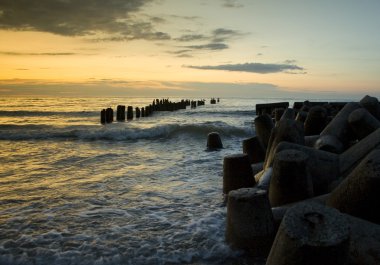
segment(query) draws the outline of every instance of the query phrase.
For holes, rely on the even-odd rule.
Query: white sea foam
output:
[[[217,131],[224,136],[247,136],[252,135],[252,128],[248,127],[244,128],[229,125],[223,122],[206,122],[198,124],[167,124],[154,126],[147,128],[143,128],[128,126],[122,127],[109,125],[104,127],[94,126],[69,126],[65,127],[26,125],[0,125],[0,140],[52,140],[56,139],[63,140],[113,140],[117,141],[128,140],[166,138],[185,134],[194,137],[204,136],[211,132]]]
[[[144,264],[229,264],[238,257],[239,253],[232,251],[224,241],[225,217],[226,211],[222,203],[222,158],[228,154],[241,152],[241,140],[253,135],[251,126],[253,102],[233,100],[232,104],[208,105],[196,109],[176,112],[155,113],[152,117],[131,121],[100,125],[98,111],[106,105],[118,103],[121,99],[108,99],[102,102],[98,99],[75,99],[25,100],[19,99],[17,103],[0,101],[5,104],[0,106],[0,138],[2,149],[0,158],[0,264]],[[221,134],[225,148],[217,152],[205,152],[206,135],[214,130]],[[152,99],[140,99],[144,104]]]

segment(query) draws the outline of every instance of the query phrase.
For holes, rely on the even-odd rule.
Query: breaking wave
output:
[[[252,128],[246,127],[238,127],[226,124],[220,121],[218,122],[207,122],[195,124],[172,124],[156,125],[152,127],[146,128],[128,126],[128,124],[110,124],[106,126],[92,125],[63,126],[37,125],[0,125],[0,140],[52,140],[56,139],[69,140],[113,140],[117,141],[126,140],[151,139],[160,138],[170,138],[185,134],[194,137],[206,135],[211,132],[217,131],[224,136],[238,136],[243,137],[252,135]]]

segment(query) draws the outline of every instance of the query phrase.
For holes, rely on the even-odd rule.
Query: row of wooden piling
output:
[[[141,117],[147,117],[151,116],[154,112],[161,111],[176,111],[182,109],[186,109],[189,105],[192,109],[205,105],[205,100],[195,100],[183,99],[178,102],[173,102],[168,99],[154,99],[151,104],[141,108],[138,107],[134,108],[130,106],[118,105],[116,109],[116,121],[134,120],[134,116],[137,120]],[[101,110],[100,115],[100,120],[102,124],[111,123],[114,121],[114,113],[113,109],[109,107],[109,108]]]
[[[211,98],[210,103],[211,104],[216,104],[218,102],[219,104],[220,99],[219,98],[215,99],[216,98]]]
[[[287,102],[257,105],[255,123],[256,136],[243,141],[243,153],[226,156],[223,162],[223,192],[227,198],[226,241],[234,248],[244,249],[248,255],[265,258],[268,265],[305,264],[380,264],[380,105],[377,97],[365,96],[358,102],[335,103],[306,101],[301,104],[297,103],[291,109]]]

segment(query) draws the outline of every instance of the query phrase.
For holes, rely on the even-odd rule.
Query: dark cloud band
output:
[[[247,63],[243,64],[229,64],[210,66],[194,66],[190,65],[185,67],[194,69],[209,70],[219,70],[230,71],[245,72],[265,74],[272,73],[286,72],[297,73],[304,73],[305,68],[292,64],[274,64],[254,63]]]
[[[112,35],[116,35],[120,38],[127,39],[149,39],[153,40],[170,38],[166,33],[155,32],[152,19],[147,19],[147,21],[142,21],[131,15],[153,0],[130,0],[126,1],[114,0],[83,0],[79,1],[73,0],[40,0],[36,1],[22,0],[2,0],[0,3],[0,29],[27,31],[36,31],[47,32],[67,36],[84,36],[93,35],[99,33]]]

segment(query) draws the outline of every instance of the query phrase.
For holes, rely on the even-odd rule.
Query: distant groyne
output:
[[[137,119],[151,116],[154,112],[165,111],[175,111],[183,109],[184,110],[188,107],[192,108],[192,109],[205,105],[206,100],[195,100],[183,99],[177,102],[173,102],[168,99],[154,99],[151,104],[147,105],[143,107],[138,107],[119,105],[116,108],[116,120],[120,122],[122,121],[129,120]],[[101,124],[113,123],[114,119],[114,110],[110,107],[101,110],[100,115],[100,120]],[[219,103],[219,97],[218,100]]]

